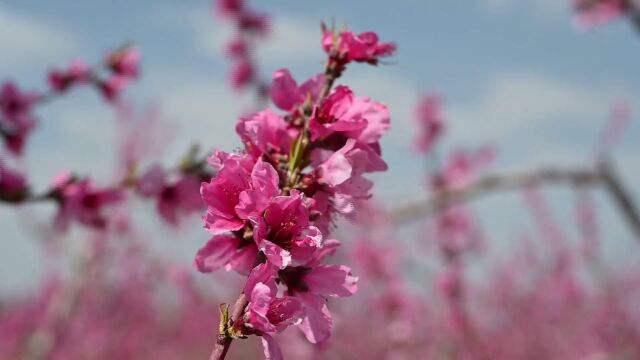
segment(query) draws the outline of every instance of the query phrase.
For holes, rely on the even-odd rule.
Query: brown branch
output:
[[[454,190],[446,190],[434,193],[429,199],[401,206],[391,211],[393,221],[398,224],[409,222],[444,210],[456,204],[472,201],[480,197],[493,193],[517,190],[547,185],[559,185],[564,184],[575,187],[587,185],[596,186],[603,186],[606,191],[610,193],[613,201],[628,224],[630,229],[635,236],[640,240],[640,214],[631,196],[615,172],[612,163],[607,161],[603,161],[594,167],[570,169],[554,168],[543,168],[509,174],[497,174],[489,175],[474,182],[463,188]]]
[[[210,360],[220,360],[225,359],[226,355],[233,340],[234,339],[227,334],[219,334],[216,343],[212,352],[210,356]],[[241,294],[234,304],[230,318],[230,323],[232,327],[237,321],[241,321],[243,314],[248,303],[247,297],[243,294]]]
[[[572,169],[545,168],[528,171],[510,174],[497,174],[489,175],[476,181],[461,189],[440,191],[431,196],[428,200],[404,205],[399,207],[392,211],[394,222],[402,223],[445,210],[451,206],[459,203],[471,201],[478,197],[496,192],[508,191],[554,183],[567,183],[575,185],[581,185],[599,180],[600,176],[597,171],[586,169]]]
[[[602,162],[599,167],[605,187],[611,196],[613,201],[617,206],[621,214],[627,222],[630,228],[637,238],[640,239],[640,214],[629,192],[623,185],[612,164],[608,162]]]
[[[624,2],[627,7],[627,16],[630,21],[637,31],[640,31],[640,4],[639,4],[634,0],[627,0]]]

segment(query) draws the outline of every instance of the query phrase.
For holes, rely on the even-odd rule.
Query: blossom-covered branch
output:
[[[252,335],[261,335],[266,358],[282,359],[280,348],[272,337],[291,325],[297,324],[310,343],[319,343],[329,338],[333,324],[325,298],[350,296],[357,290],[356,279],[346,265],[324,265],[324,260],[338,249],[339,241],[328,238],[338,215],[351,215],[360,202],[370,197],[371,182],[362,176],[367,172],[384,171],[387,167],[381,157],[380,138],[389,129],[390,119],[387,107],[366,97],[357,97],[346,85],[332,87],[350,62],[377,64],[380,57],[391,55],[395,46],[380,42],[374,33],[355,34],[347,31],[339,32],[323,27],[323,48],[329,56],[325,70],[299,86],[286,68],[275,73],[271,89],[272,102],[286,115],[280,115],[268,109],[240,119],[236,129],[244,145],[244,151],[237,153],[216,152],[208,161],[218,174],[201,188],[202,196],[208,207],[204,226],[214,237],[196,254],[195,265],[201,272],[211,272],[222,267],[248,275],[244,290],[231,310],[221,305],[220,331],[210,359],[224,359],[232,341]]]

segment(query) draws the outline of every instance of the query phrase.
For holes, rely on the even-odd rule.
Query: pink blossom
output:
[[[309,124],[313,141],[326,137],[335,132],[353,132],[364,129],[367,125],[367,120],[361,116],[358,112],[354,112],[354,93],[347,87],[342,85],[335,88],[335,90],[323,101],[321,105],[315,108]]]
[[[324,341],[330,336],[333,323],[331,315],[326,305],[325,297],[345,297],[353,295],[357,290],[357,278],[352,276],[350,267],[339,265],[321,265],[320,263],[327,256],[332,254],[340,244],[335,240],[327,240],[327,248],[318,248],[307,262],[299,266],[289,266],[278,271],[278,277],[281,283],[287,286],[287,295],[296,297],[302,302],[304,309],[304,316],[300,328],[310,342],[317,343]]]
[[[431,151],[435,143],[442,135],[444,131],[444,118],[442,112],[442,101],[439,95],[435,94],[428,94],[421,99],[416,110],[416,121],[419,127],[419,133],[415,140],[414,147],[419,153],[427,153]]]
[[[471,151],[467,150],[460,150],[452,153],[440,171],[434,176],[432,184],[435,188],[453,190],[459,189],[465,187],[474,179],[478,172],[491,165],[495,158],[495,149],[491,146],[486,146]]]
[[[153,197],[157,198],[157,208],[158,212],[169,224],[176,225],[178,222],[178,214],[188,214],[201,209],[203,205],[199,192],[200,185],[200,181],[192,175],[186,174],[181,175],[178,179],[172,182],[168,181],[168,175],[160,166],[154,166],[145,173],[140,179],[137,185],[140,194],[147,197]]]
[[[271,88],[271,99],[276,106],[282,110],[287,111],[293,111],[296,107],[300,105],[308,98],[315,103],[324,85],[325,79],[324,74],[318,74],[308,80],[299,86],[287,69],[281,69],[275,72]]]
[[[4,136],[8,149],[12,152],[19,155],[22,154],[27,137],[35,126],[36,120],[32,113],[33,108],[40,98],[38,94],[22,92],[13,82],[6,81],[0,89],[0,114],[3,116],[0,119],[0,133]]]
[[[241,61],[235,62],[231,71],[230,79],[231,85],[233,89],[238,90],[243,88],[250,84],[255,78],[256,74],[254,65],[249,61],[243,58]]]
[[[64,92],[74,85],[87,82],[90,78],[91,70],[88,64],[84,60],[78,59],[71,62],[67,68],[68,69],[62,70],[54,69],[49,72],[48,77],[49,84],[52,89],[58,92]]]
[[[233,58],[243,59],[249,56],[248,46],[249,46],[247,42],[244,38],[240,37],[236,37],[228,41],[226,45],[226,54]]]
[[[55,225],[60,230],[66,230],[71,220],[74,220],[87,226],[97,228],[105,228],[107,225],[107,217],[104,213],[104,208],[120,201],[123,199],[123,192],[119,189],[111,188],[97,189],[89,178],[77,180],[70,177],[64,177],[57,180],[55,188],[55,195],[59,202],[59,209],[55,219]]]
[[[126,79],[132,80],[139,77],[140,69],[140,63],[142,55],[140,50],[133,46],[126,46],[108,54],[105,61],[106,65],[110,68],[113,73]]]
[[[266,109],[249,117],[241,118],[236,127],[236,131],[242,140],[248,153],[252,154],[256,158],[264,154],[268,156],[274,153],[287,154],[291,146],[293,140],[287,129],[287,124],[283,118],[269,109]]]
[[[248,324],[256,330],[260,334],[273,335],[282,331],[289,326],[299,321],[302,314],[302,305],[296,297],[286,296],[280,298],[276,298],[274,288],[259,282],[253,288],[249,296],[250,303],[248,307],[248,311],[249,317]]]
[[[347,63],[352,61],[359,62],[365,62],[374,65],[378,64],[380,58],[393,55],[396,49],[396,45],[390,42],[382,43],[380,42],[377,34],[373,32],[365,32],[358,34],[348,31],[344,31],[336,34],[333,30],[328,29],[324,29],[322,43],[324,50],[335,58],[339,62]]]
[[[347,137],[355,139],[364,144],[370,144],[378,142],[382,135],[390,129],[390,117],[387,107],[366,97],[356,97],[347,86],[338,86],[323,102],[320,106],[315,108],[309,123],[313,140],[323,139],[336,132],[341,133]]]
[[[362,175],[367,172],[387,170],[387,166],[377,153],[369,145],[357,143],[354,139],[349,139],[343,147],[329,156],[326,160],[322,161],[324,150],[317,150],[312,156],[312,164],[316,164],[314,174],[307,176],[304,180],[306,187],[303,189],[307,195],[312,197],[314,201],[312,211],[319,213],[313,223],[323,231],[328,231],[335,213],[346,215],[352,214],[358,202],[370,198],[373,183]]]
[[[277,196],[271,199],[261,216],[254,216],[250,217],[254,233],[254,237],[259,248],[273,265],[279,268],[283,268],[295,262],[299,263],[307,261],[312,255],[314,250],[322,245],[322,235],[319,229],[310,224],[308,205],[301,193],[295,192],[288,196]]]
[[[249,155],[242,157],[228,157],[217,175],[208,183],[203,183],[201,187],[201,195],[208,208],[207,213],[204,219],[206,228],[214,235],[230,231],[240,230],[251,215],[261,213],[267,205],[270,198],[277,195],[279,191],[278,185],[279,181],[278,174],[272,166],[260,159],[254,165]]]
[[[237,19],[237,25],[240,30],[244,31],[248,31],[254,33],[258,35],[263,36],[267,35],[270,30],[270,20],[267,15],[254,12],[252,11],[246,10],[239,13]]]
[[[207,273],[215,271],[222,267],[228,271],[233,270],[242,274],[249,274],[254,264],[258,250],[256,244],[252,239],[248,240],[234,235],[214,235],[203,247],[198,250],[194,260],[194,265],[200,272]]]
[[[466,207],[462,205],[457,205],[449,208],[442,212],[436,219],[436,232],[434,238],[440,250],[445,256],[450,257],[456,256],[467,251],[478,249],[482,242],[482,235],[478,226],[472,212]]]
[[[113,75],[108,78],[100,83],[100,88],[102,92],[104,99],[111,103],[116,102],[120,94],[129,83],[129,79],[119,75]]]
[[[576,20],[578,25],[583,28],[592,28],[615,20],[628,13],[631,8],[632,1],[624,0],[574,0],[574,6],[577,16]]]
[[[216,11],[218,15],[223,17],[230,16],[234,16],[244,10],[244,0],[215,0]]]

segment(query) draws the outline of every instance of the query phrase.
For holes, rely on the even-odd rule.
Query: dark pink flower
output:
[[[89,81],[91,70],[87,63],[80,59],[76,59],[70,63],[67,69],[63,70],[54,69],[49,72],[48,79],[50,87],[55,91],[60,92],[64,92],[74,85]]]
[[[242,274],[249,274],[254,264],[258,251],[257,247],[253,239],[246,240],[245,238],[233,235],[214,235],[203,247],[198,250],[194,260],[194,265],[200,272],[207,273],[215,271],[224,266],[227,271],[232,270]]]
[[[318,74],[299,86],[287,69],[281,69],[275,72],[271,88],[271,98],[274,104],[279,108],[285,111],[292,111],[298,106],[302,104],[308,98],[315,103],[324,85],[325,79],[324,74]]]
[[[287,129],[288,125],[282,117],[270,110],[266,109],[249,117],[241,118],[236,127],[236,131],[244,143],[247,152],[257,158],[264,154],[269,157],[272,153],[288,154],[293,140]]]
[[[414,147],[419,153],[427,153],[431,151],[435,143],[444,132],[444,118],[442,108],[442,101],[440,96],[436,94],[428,94],[421,99],[416,110],[416,122],[419,128],[419,133],[415,140]]]
[[[347,31],[337,33],[333,30],[329,29],[324,29],[322,43],[324,50],[336,61],[343,64],[353,61],[358,62],[365,62],[374,65],[378,64],[380,58],[391,56],[396,51],[396,47],[395,43],[388,42],[384,43],[380,42],[377,34],[373,32],[365,32],[358,34]]]
[[[59,209],[55,219],[55,225],[60,230],[66,230],[71,220],[74,220],[90,227],[99,228],[103,228],[107,226],[107,217],[104,213],[105,207],[121,201],[123,198],[122,190],[114,188],[99,189],[95,187],[89,178],[77,180],[67,175],[56,178],[54,187],[55,195],[59,202]]]
[[[170,181],[165,171],[159,166],[154,166],[147,171],[140,179],[137,184],[138,192],[143,196],[156,198],[158,213],[170,224],[175,226],[178,222],[178,218],[179,214],[188,214],[199,210],[204,206],[199,191],[201,183],[198,178],[188,174],[181,175],[176,181]]]
[[[583,28],[592,28],[615,20],[625,15],[631,8],[630,1],[626,0],[574,0],[574,6],[577,16],[576,20],[578,25]]]
[[[291,325],[298,324],[303,316],[303,310],[299,299],[285,294],[281,297],[276,297],[277,289],[275,280],[277,269],[267,262],[257,266],[251,271],[244,288],[244,293],[248,296],[249,304],[244,317],[245,321],[244,326],[251,331],[261,335],[264,352],[266,359],[282,359],[282,353],[278,344],[271,336],[281,332]]]
[[[277,196],[272,198],[262,214],[250,217],[254,233],[254,237],[259,249],[265,254],[269,262],[279,268],[286,267],[294,262],[299,263],[307,261],[316,249],[322,245],[322,235],[319,229],[309,223],[309,211],[307,201],[301,193],[294,192],[288,196]]]
[[[270,30],[270,19],[267,15],[246,10],[239,13],[236,19],[237,23],[237,27],[242,31],[248,31],[261,36],[264,36],[268,34]]]
[[[23,92],[12,82],[9,81],[4,83],[0,91],[0,133],[4,136],[8,149],[15,154],[22,154],[26,139],[35,126],[36,120],[32,112],[34,105],[39,101],[40,96],[36,94]]]
[[[270,198],[279,194],[279,176],[273,167],[260,159],[254,164],[252,159],[248,154],[241,157],[230,156],[226,158],[217,175],[208,183],[203,183],[201,187],[201,195],[208,208],[205,218],[205,228],[214,235],[230,231],[240,230],[244,225],[246,220],[254,214],[260,214],[266,207]]]
[[[120,94],[129,83],[129,79],[119,75],[113,75],[108,78],[100,83],[100,88],[105,99],[106,100],[111,103],[116,102]]]
[[[319,106],[315,108],[309,123],[311,133],[313,141],[326,137],[335,132],[353,132],[363,130],[367,125],[367,120],[360,115],[354,107],[354,94],[348,87],[340,85],[336,88]]]
[[[140,71],[141,51],[137,48],[133,46],[126,46],[108,54],[105,61],[106,65],[114,74],[125,78],[131,80],[138,78]]]
[[[255,68],[252,62],[245,59],[241,59],[233,64],[233,69],[231,70],[230,79],[231,85],[233,89],[239,90],[247,86],[254,80],[256,75]]]
[[[249,54],[247,41],[241,37],[236,37],[228,41],[225,48],[226,52],[230,57],[240,59],[247,58]]]
[[[299,298],[304,308],[304,316],[300,328],[310,342],[317,343],[324,341],[330,336],[333,323],[331,315],[326,305],[325,297],[345,297],[353,295],[357,290],[357,278],[351,275],[351,269],[342,265],[320,265],[321,261],[328,255],[332,254],[340,244],[335,240],[327,240],[325,248],[318,249],[306,264],[298,266],[290,266],[278,271],[279,281],[287,286],[286,294]]]
[[[390,130],[390,117],[387,107],[366,97],[356,97],[347,86],[338,86],[319,106],[315,108],[310,120],[310,129],[313,140],[323,139],[335,133],[340,133],[349,138],[355,139],[359,142],[365,144],[377,143],[383,134]]]
[[[255,284],[248,296],[250,302],[248,308],[248,324],[260,334],[273,335],[278,333],[290,326],[301,320],[302,314],[302,307],[300,302],[297,298],[286,295],[280,298],[276,298],[276,291],[274,286],[268,286],[261,282]]]
[[[244,10],[244,0],[215,0],[216,13],[220,16],[224,17],[229,16],[234,16],[238,14]]]

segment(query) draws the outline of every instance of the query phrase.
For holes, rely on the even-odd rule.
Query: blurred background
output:
[[[582,165],[591,162],[597,137],[608,118],[613,103],[622,99],[632,105],[640,103],[640,38],[632,26],[622,20],[588,32],[575,29],[570,1],[544,0],[476,0],[461,2],[385,1],[326,1],[320,2],[274,1],[252,5],[273,15],[273,31],[256,53],[262,76],[268,78],[277,68],[286,67],[300,80],[321,70],[324,55],[319,45],[321,21],[344,24],[354,31],[376,30],[383,40],[397,41],[399,49],[396,55],[379,68],[354,65],[343,80],[359,93],[388,104],[392,115],[392,132],[382,141],[390,171],[376,176],[375,191],[385,205],[394,205],[425,196],[425,169],[433,165],[411,152],[413,110],[422,93],[436,91],[445,99],[448,130],[437,152],[443,154],[450,149],[493,144],[497,150],[495,169],[507,170],[545,165]],[[252,104],[252,94],[237,94],[227,88],[228,63],[223,52],[224,43],[232,31],[229,25],[214,16],[210,1],[194,1],[178,4],[171,1],[47,2],[23,0],[0,2],[0,43],[4,52],[0,60],[1,78],[17,80],[24,88],[44,88],[44,73],[53,66],[62,66],[74,58],[101,59],[106,50],[131,40],[144,52],[142,78],[125,94],[139,105],[156,104],[163,119],[174,126],[175,134],[160,154],[171,164],[194,142],[206,149],[232,150],[239,145],[234,133],[235,118]],[[77,91],[37,111],[42,120],[30,143],[26,164],[35,186],[43,189],[60,169],[71,169],[100,178],[109,176],[114,164],[112,148],[115,135],[114,114],[94,92]],[[20,217],[52,214],[53,208],[24,211],[0,207],[0,288],[2,293],[26,291],[42,273],[40,248],[31,241]],[[490,230],[491,240],[504,245],[529,225],[522,213],[513,210],[513,194],[502,194],[481,199],[478,204],[484,226]],[[604,199],[597,199],[602,211],[607,256],[622,262],[634,261],[636,254],[631,235]],[[640,125],[635,120],[613,155],[621,176],[635,193],[640,178],[639,144],[636,140]],[[198,219],[193,220],[189,237],[157,242],[187,262],[205,238]],[[552,189],[559,216],[571,217],[567,200],[571,195],[562,189]],[[172,238],[176,234],[158,224],[158,238]]]
[[[267,2],[252,1],[252,6],[272,15],[272,32],[255,52],[262,78],[269,79],[274,71],[285,66],[300,80],[322,71],[325,55],[320,47],[321,21],[347,26],[352,32],[375,30],[384,41],[397,41],[398,53],[377,67],[353,66],[340,81],[350,85],[358,95],[365,95],[390,106],[392,129],[381,145],[390,171],[374,175],[376,202],[387,210],[427,197],[425,173],[437,167],[449,151],[491,145],[497,152],[492,171],[508,172],[548,165],[573,168],[592,165],[601,130],[609,120],[613,105],[622,102],[631,106],[631,123],[610,156],[633,198],[640,196],[640,146],[636,104],[640,104],[640,33],[625,20],[587,31],[576,28],[570,1],[551,0],[383,1],[339,1],[305,2],[289,0],[274,0]],[[45,88],[45,72],[53,66],[63,66],[76,57],[99,61],[107,51],[129,40],[143,51],[142,78],[127,90],[126,96],[138,109],[153,105],[172,135],[157,155],[168,165],[176,162],[194,142],[207,151],[216,148],[231,151],[240,145],[233,129],[239,114],[251,109],[255,94],[232,92],[228,85],[229,63],[222,50],[232,31],[229,24],[214,16],[211,1],[134,1],[114,0],[106,2],[7,0],[0,2],[0,80],[12,79],[28,90]],[[113,150],[117,141],[116,116],[93,91],[77,91],[36,110],[41,123],[31,139],[24,165],[36,189],[45,189],[59,170],[70,169],[108,184],[117,165]],[[18,208],[0,206],[0,296],[21,296],[37,289],[50,266],[33,224],[47,223],[56,209],[50,204]],[[535,227],[522,204],[522,194],[507,192],[483,197],[473,203],[486,237],[486,256],[472,263],[476,275],[493,266],[496,259],[510,255],[515,240]],[[153,204],[140,203],[133,214],[163,259],[190,267],[195,252],[208,238],[197,215],[181,223],[178,229],[166,225],[152,213]],[[622,267],[637,264],[638,244],[606,193],[595,191],[606,263]],[[412,152],[411,145],[415,136],[414,109],[422,95],[432,91],[443,96],[448,130],[432,155],[425,158]],[[578,227],[567,225],[574,222],[575,191],[561,186],[544,188],[554,213],[569,238],[577,238]],[[434,270],[428,263],[425,268],[409,266],[405,269],[418,285]],[[422,224],[410,224],[399,233],[412,235]],[[66,237],[80,239],[86,230],[74,228]],[[195,275],[207,287],[212,278]]]

